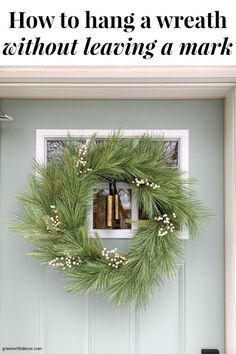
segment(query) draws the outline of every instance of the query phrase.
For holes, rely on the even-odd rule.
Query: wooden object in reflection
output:
[[[114,198],[115,204],[115,220],[119,220],[120,218],[120,206],[119,204],[120,198],[118,194],[115,194]]]
[[[112,195],[108,195],[107,198],[107,226],[108,228],[112,228],[113,224],[113,197]]]
[[[106,196],[104,195],[98,195],[96,203],[97,204],[96,208],[97,206],[96,220],[96,224],[95,228],[100,229],[105,229],[106,227]]]
[[[118,200],[119,204],[119,210],[120,216],[122,219],[126,219],[127,218],[127,214],[125,209],[124,209],[120,198],[120,196]]]

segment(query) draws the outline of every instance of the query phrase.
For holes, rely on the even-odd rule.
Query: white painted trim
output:
[[[0,71],[0,97],[9,98],[52,98],[59,99],[63,98],[92,99],[130,99],[186,99],[190,98],[207,99],[225,99],[225,349],[225,354],[236,354],[236,269],[236,227],[235,223],[236,203],[236,188],[235,165],[236,135],[235,131],[236,121],[236,100],[235,96],[236,72],[236,66],[224,67],[193,67],[189,66],[184,67],[79,67],[13,67],[1,66]]]
[[[88,79],[88,81],[76,83],[43,83],[39,82],[29,83],[4,83],[0,83],[0,97],[7,98],[34,99],[126,99],[200,99],[223,99],[235,85],[231,83],[160,83],[159,82],[147,83],[144,79],[137,83],[129,82],[125,82],[109,83],[111,82],[91,83]]]
[[[226,97],[225,104],[225,331],[226,353],[229,354],[236,354],[236,154],[236,88]]]
[[[236,81],[236,66],[222,67],[204,67],[200,66],[186,67],[161,67],[157,66],[153,67],[108,67],[104,66],[76,67],[45,67],[36,66],[32,67],[10,66],[2,66],[0,69],[0,97],[9,98],[54,99],[154,99],[178,99],[225,98]]]
[[[49,139],[65,139],[69,136],[77,138],[79,137],[89,139],[94,134],[96,134],[97,138],[106,138],[114,131],[108,130],[95,130],[87,129],[83,130],[71,129],[36,129],[36,161],[42,164],[46,164],[46,141]],[[186,130],[126,130],[122,130],[122,137],[129,137],[138,136],[146,133],[152,136],[164,136],[168,140],[177,139],[179,142],[179,166],[180,170],[184,171],[187,178],[189,169],[189,131],[185,129]],[[132,237],[132,231],[136,228],[132,225],[132,230],[100,230],[92,229],[92,212],[90,212],[88,216],[92,232],[99,232],[100,238],[110,238],[123,239]],[[133,198],[132,203],[132,220],[137,220],[137,207]],[[189,239],[189,233],[187,228],[183,228],[180,233],[180,239]]]
[[[41,83],[79,83],[90,83],[94,84],[109,83],[133,83],[138,84],[142,82],[151,83],[164,83],[168,82],[173,83],[191,83],[196,82],[205,83],[234,83],[236,80],[236,66],[150,66],[0,66],[0,83],[16,83],[20,84],[28,82]]]

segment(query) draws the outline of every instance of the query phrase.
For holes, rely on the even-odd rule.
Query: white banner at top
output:
[[[234,1],[202,0],[194,2],[185,0],[160,2],[154,1],[123,1],[115,2],[102,0],[81,2],[70,0],[65,2],[47,1],[34,2],[27,0],[10,0],[0,5],[0,65],[97,65],[143,65],[147,66],[160,65],[236,65],[236,27]]]

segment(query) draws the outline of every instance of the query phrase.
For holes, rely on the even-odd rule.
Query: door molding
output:
[[[45,99],[165,99],[224,99],[225,103],[224,129],[225,143],[225,186],[224,190],[225,202],[225,354],[236,354],[236,216],[236,111],[236,66],[224,67],[93,67],[12,67],[2,66],[0,70],[0,98]]]
[[[224,145],[225,152],[224,156],[225,162],[225,232],[225,334],[226,354],[236,354],[236,155],[236,90],[234,87],[225,98],[225,118],[224,131],[225,147]]]

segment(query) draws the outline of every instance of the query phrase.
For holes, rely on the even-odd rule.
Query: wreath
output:
[[[189,180],[184,177],[182,172],[172,166],[163,137],[144,135],[125,139],[120,132],[114,132],[107,138],[97,143],[95,135],[85,144],[75,142],[69,136],[62,154],[45,166],[34,163],[35,174],[30,177],[29,191],[19,197],[23,212],[14,226],[15,229],[34,244],[35,250],[29,255],[59,271],[67,278],[71,280],[68,291],[86,294],[98,294],[103,296],[119,308],[129,303],[134,303],[139,308],[147,306],[156,286],[160,285],[165,278],[172,277],[183,262],[183,248],[184,242],[180,237],[182,228],[186,226],[192,236],[197,234],[201,221],[209,214],[206,208],[196,199]],[[99,192],[106,181],[110,187],[104,206],[106,228],[112,228],[121,218],[127,229],[131,224],[135,225],[127,252],[122,252],[116,248],[110,249],[105,248],[98,232],[92,231],[88,221],[88,214],[91,210],[91,200],[98,201]],[[122,181],[132,186],[132,198],[135,198],[141,216],[139,220],[133,220],[124,212],[116,183]]]

